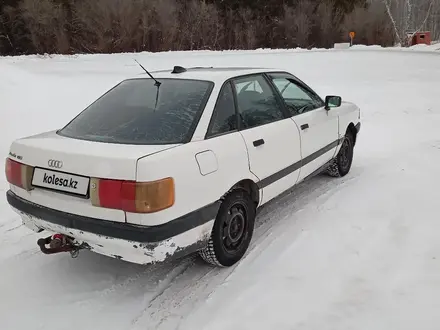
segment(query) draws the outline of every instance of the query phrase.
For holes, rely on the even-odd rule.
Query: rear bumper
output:
[[[45,230],[55,233],[59,233],[74,237],[78,244],[85,243],[94,252],[136,263],[145,264],[165,260],[171,257],[179,257],[196,251],[206,246],[210,236],[215,217],[219,207],[219,203],[214,203],[198,211],[193,212],[189,215],[170,221],[162,225],[149,227],[85,217],[48,208],[28,201],[18,196],[9,190],[6,194],[8,202],[14,211],[18,213],[22,218],[24,225],[37,232]]]

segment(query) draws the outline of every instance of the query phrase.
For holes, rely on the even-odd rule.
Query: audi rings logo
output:
[[[63,162],[62,161],[50,159],[48,162],[48,166],[52,168],[56,168],[58,169],[62,168],[63,164]]]

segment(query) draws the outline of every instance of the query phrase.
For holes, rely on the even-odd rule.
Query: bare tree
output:
[[[257,31],[258,25],[257,21],[253,18],[253,14],[251,10],[247,9],[242,9],[240,14],[241,22],[236,25],[236,34],[239,35],[244,31],[242,43],[240,48],[249,49],[254,49],[257,45]],[[242,27],[242,31],[238,30],[239,25]]]
[[[2,39],[6,40],[9,46],[13,49],[14,47],[13,43],[7,32],[6,23],[7,25],[7,15],[3,14],[5,13],[0,13],[0,47]]]
[[[376,45],[389,46],[393,44],[394,38],[394,32],[392,24],[390,23],[388,15],[384,6],[381,2],[376,1],[366,8],[362,7],[357,7],[353,12],[346,16],[342,25],[342,32],[344,36],[347,36],[351,30],[356,32],[355,42],[368,45]]]
[[[421,22],[425,21],[425,24],[420,28],[430,32],[432,36],[433,40],[440,40],[440,0],[434,0],[430,1],[426,0],[418,0],[415,13],[415,20]],[[430,9],[430,13],[429,17],[424,18],[424,14]]]
[[[219,10],[214,4],[206,2],[205,0],[191,0],[185,4],[181,18],[181,27],[179,40],[180,50],[182,48],[191,50],[196,49],[204,49],[215,48],[219,41],[221,29],[221,22]]]
[[[251,10],[247,8],[241,8],[237,13],[233,13],[233,16],[236,18],[233,24],[233,28],[234,38],[235,42],[232,48],[247,49],[254,49],[257,45],[257,30],[258,24],[253,17],[253,14]]]
[[[150,19],[152,8],[148,1],[144,0],[134,0],[130,1],[116,0],[96,0],[92,1],[80,1],[75,7],[73,15],[76,39],[75,43],[80,49],[83,48],[89,52],[110,52],[133,51],[143,50],[146,46],[148,35],[152,26]]]
[[[178,38],[179,30],[179,22],[178,15],[181,8],[176,2],[175,0],[157,0],[153,2],[153,13],[156,18],[155,23],[153,27],[157,32],[161,50],[177,50],[176,43],[176,39]],[[146,30],[151,29],[152,22],[149,22],[145,19],[146,17],[145,13],[143,13],[143,29]]]
[[[403,46],[408,44],[408,41],[418,32],[424,27],[430,17],[432,8],[435,0],[423,0],[426,4],[423,8],[420,6],[416,6],[414,0],[382,0],[384,4],[393,27],[397,43]],[[417,15],[417,10],[419,7],[419,11],[424,13],[421,15]]]
[[[287,44],[290,45],[294,44],[300,47],[309,47],[309,38],[311,34],[312,24],[311,18],[313,15],[313,3],[308,0],[300,0],[295,7],[284,5],[284,16],[283,18],[284,32]]]
[[[38,53],[49,52],[55,52],[60,51],[64,53],[68,52],[70,48],[70,44],[69,39],[66,34],[66,26],[68,23],[64,12],[60,4],[56,4],[49,0],[42,0],[38,1],[30,0],[23,0],[20,4],[21,17],[23,18],[28,30],[30,33],[30,39],[35,48]]]
[[[440,39],[440,0],[367,0],[370,6],[357,8],[348,15],[346,7],[352,8],[350,0],[268,0],[264,1],[200,0],[16,0],[0,0],[0,54],[44,53],[69,53],[76,52],[99,53],[201,49],[253,49],[257,47],[328,47],[341,39],[347,40],[349,30],[356,30],[356,41],[363,43],[388,45],[396,42],[406,44],[408,31],[412,33],[425,29],[431,31],[433,39]]]
[[[339,34],[340,30],[340,23],[344,17],[344,13],[339,9],[334,10],[334,2],[320,2],[317,9],[317,16],[319,17],[318,24],[320,31],[321,39],[322,43],[326,46],[330,46],[335,42],[334,38]]]
[[[292,27],[294,26],[296,18],[295,15],[295,9],[285,4],[284,7],[284,15],[282,24],[284,25],[284,32],[285,42],[286,46],[290,47],[294,46],[295,42],[296,32]]]

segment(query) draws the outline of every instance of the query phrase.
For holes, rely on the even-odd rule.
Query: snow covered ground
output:
[[[37,250],[36,241],[43,234],[35,234],[22,227],[18,216],[10,210],[4,197],[0,198],[0,330],[87,329],[123,330],[148,329],[213,330],[236,329],[343,330],[438,329],[440,321],[440,228],[439,206],[440,166],[440,51],[389,51],[374,47],[357,47],[343,51],[251,51],[100,55],[42,58],[36,56],[0,58],[0,154],[6,157],[12,139],[62,126],[94,99],[122,79],[142,72],[132,58],[136,58],[148,68],[168,69],[174,65],[195,66],[274,66],[291,70],[322,94],[337,94],[361,106],[363,119],[352,170],[343,180],[318,176],[271,203],[259,215],[255,236],[248,254],[242,262],[230,269],[218,269],[206,265],[197,258],[150,266],[140,266],[86,252],[74,260],[68,255],[44,256]],[[5,178],[0,176],[0,193],[3,197],[8,187]]]

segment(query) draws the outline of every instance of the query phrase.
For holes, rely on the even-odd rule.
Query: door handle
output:
[[[301,129],[304,130],[310,127],[309,126],[306,122],[306,124],[301,125]]]
[[[253,141],[254,148],[255,147],[257,147],[264,144],[265,143],[264,139],[261,139]]]

